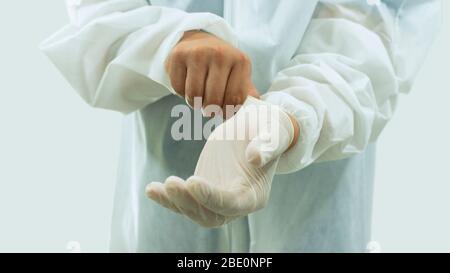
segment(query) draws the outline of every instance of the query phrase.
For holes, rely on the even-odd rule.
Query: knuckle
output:
[[[189,51],[189,56],[190,60],[196,63],[200,63],[201,62],[205,59],[205,55],[207,55],[206,49],[198,47],[190,50]]]
[[[185,92],[187,96],[193,99],[197,97],[201,97],[202,95],[202,91],[200,87],[200,86],[194,84],[190,84],[192,85],[186,86]]]
[[[222,98],[221,98],[217,96],[213,96],[215,97],[208,98],[206,102],[205,100],[205,106],[209,106],[212,105],[221,107],[222,105]]]
[[[220,63],[224,63],[226,59],[226,49],[222,46],[217,46],[213,48],[212,56],[213,56],[215,62]]]
[[[248,66],[250,65],[250,61],[249,57],[245,54],[241,52],[241,53],[238,54],[237,59],[237,63],[243,66]]]
[[[225,105],[229,105],[234,106],[242,104],[244,100],[242,95],[232,95],[228,97],[227,98],[225,104]]]
[[[186,58],[187,54],[186,50],[177,48],[174,48],[172,52],[170,58],[170,62],[175,63],[175,64],[183,62]]]
[[[198,47],[189,51],[189,56],[190,60],[197,63],[214,62],[219,64],[223,64],[226,62],[227,56],[227,50],[225,47],[221,46],[205,46],[201,47]]]

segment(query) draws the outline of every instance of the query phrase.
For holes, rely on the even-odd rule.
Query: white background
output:
[[[1,1],[0,6],[0,226],[0,252],[65,252],[68,241],[78,241],[85,252],[107,251],[109,228],[119,143],[121,115],[116,113],[92,109],[84,104],[36,47],[41,41],[67,22],[63,0],[30,1],[17,1]],[[378,148],[378,159],[373,224],[373,239],[378,242],[384,252],[401,251],[450,252],[450,121],[450,89],[449,85],[450,75],[450,22],[446,18],[450,13],[450,5],[444,2],[444,24],[441,32],[411,94],[403,97],[397,113],[380,138]]]

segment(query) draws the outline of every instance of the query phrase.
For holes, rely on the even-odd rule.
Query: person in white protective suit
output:
[[[42,49],[85,101],[93,106],[125,113],[118,179],[114,203],[110,249],[117,252],[363,252],[370,241],[371,213],[375,160],[375,142],[396,108],[399,93],[409,93],[414,78],[439,27],[441,2],[437,0],[330,0],[326,1],[304,0],[250,0],[244,1],[222,0],[199,1],[191,0],[76,0],[67,2],[71,23],[43,42]],[[237,113],[215,129],[207,140],[175,140],[170,132],[178,117],[173,117],[172,110],[178,105],[192,105],[192,98],[202,96],[204,104],[243,105]],[[198,61],[208,57],[188,48],[194,44],[203,49],[225,49],[225,60],[236,60],[245,66],[225,64],[200,70],[198,63],[185,61],[195,55]],[[228,124],[233,124],[235,129],[249,132],[243,140],[225,141],[216,137],[229,130]],[[195,118],[209,111],[190,110]],[[269,115],[258,114],[261,108],[271,109]],[[257,122],[262,131],[253,130]]]

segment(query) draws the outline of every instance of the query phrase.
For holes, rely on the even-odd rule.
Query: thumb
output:
[[[290,118],[286,113],[279,111],[279,117],[278,122],[272,121],[271,122],[273,126],[269,126],[270,131],[265,130],[252,139],[246,148],[245,155],[248,162],[258,167],[262,167],[275,159],[279,158],[284,152],[288,150],[294,139],[294,126]]]
[[[245,154],[247,161],[255,166],[259,167],[263,167],[268,163],[279,157],[288,147],[289,143],[284,144],[279,142],[279,138],[269,133],[262,133],[250,141],[246,149]]]

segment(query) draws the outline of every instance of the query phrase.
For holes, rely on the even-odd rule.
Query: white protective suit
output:
[[[407,93],[439,26],[440,14],[440,0],[332,0],[326,1],[304,0],[249,0],[245,1],[219,0],[200,1],[190,0],[68,0],[70,23],[43,43],[42,49],[86,102],[93,106],[129,113],[124,120],[123,139],[112,224],[111,250],[135,252],[186,251],[256,252],[265,251],[333,251],[363,252],[370,239],[371,210],[375,154],[374,142],[393,113],[400,93]],[[170,113],[175,105],[186,103],[174,94],[164,67],[164,63],[173,46],[178,42],[185,30],[201,29],[220,37],[248,54],[253,64],[253,81],[265,101],[279,106],[297,119],[301,129],[300,141],[280,158],[267,207],[215,230],[204,228],[148,200],[145,194],[145,186],[151,181],[163,181],[172,174],[185,178],[192,175],[204,142],[192,140],[175,141],[171,136],[171,126],[176,120]]]

